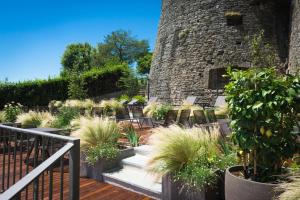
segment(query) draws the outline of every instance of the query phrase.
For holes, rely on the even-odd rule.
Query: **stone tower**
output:
[[[292,0],[291,5],[291,19],[290,34],[289,53],[289,61],[290,69],[291,73],[295,73],[300,67],[300,4],[299,0]]]
[[[276,60],[281,63],[287,63],[289,46],[299,53],[300,43],[297,45],[289,44],[290,28],[290,4],[288,0],[162,0],[162,10],[155,51],[150,74],[150,95],[158,97],[161,101],[179,105],[187,96],[192,95],[199,97],[200,103],[211,103],[224,86],[227,80],[222,76],[225,72],[226,67],[229,65],[241,68],[246,68],[251,66],[249,51],[249,38],[265,29],[265,42],[269,43],[276,53]],[[300,26],[293,25],[295,38],[299,39],[299,32]],[[294,10],[294,16],[300,17],[300,13]],[[295,19],[295,25],[300,20]],[[296,54],[290,57],[297,57]]]

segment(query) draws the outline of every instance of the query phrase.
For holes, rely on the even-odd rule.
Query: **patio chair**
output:
[[[207,121],[204,110],[194,110],[193,113],[194,117],[194,121],[195,125],[200,125],[207,124]]]
[[[102,107],[93,107],[91,113],[92,111],[92,116],[97,117],[101,117],[102,116],[104,112],[104,108]]]
[[[214,107],[221,107],[226,105],[227,104],[225,100],[225,96],[218,96],[214,105]]]
[[[209,123],[213,123],[217,122],[217,118],[213,109],[208,109],[206,110],[206,114],[208,122]]]
[[[160,125],[167,127],[171,125],[176,123],[177,117],[179,111],[177,110],[169,110],[166,115],[165,118],[165,119],[162,123],[158,122],[155,124]]]
[[[143,108],[140,106],[132,106],[131,108],[132,116],[132,120],[137,122],[138,125],[140,129],[144,126],[142,125],[148,121],[150,122],[152,127],[154,127],[154,123],[152,119],[152,118],[144,116],[143,112]]]
[[[126,107],[122,107],[124,108],[120,108],[116,110],[116,120],[117,122],[122,121],[127,121],[127,120],[131,122],[131,120],[128,108]]]
[[[184,109],[183,111],[182,109],[179,115],[178,123],[180,126],[191,127],[190,119],[190,115],[191,111],[190,109]]]
[[[193,96],[189,96],[184,100],[183,105],[194,105],[196,103],[197,97]]]

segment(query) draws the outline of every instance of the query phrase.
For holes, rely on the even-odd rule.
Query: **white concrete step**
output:
[[[161,183],[161,178],[158,178],[142,169],[139,169],[135,167],[131,166],[123,166],[125,167],[120,170],[115,172],[105,173],[103,174],[104,180],[105,182],[134,191],[135,192],[143,194],[156,199],[161,199],[162,186]]]
[[[146,169],[147,167],[147,163],[148,163],[150,158],[146,156],[140,154],[136,154],[136,155],[122,160],[121,162],[123,166],[127,166],[127,165],[135,167],[141,169]]]
[[[138,154],[145,155],[145,156],[150,155],[153,151],[153,147],[150,145],[141,145],[143,146],[135,147],[134,149],[137,155]]]

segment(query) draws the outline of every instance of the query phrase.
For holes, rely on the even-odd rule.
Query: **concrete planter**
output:
[[[101,159],[93,165],[88,164],[86,161],[86,155],[82,151],[81,154],[80,173],[80,177],[86,177],[94,179],[99,181],[103,181],[102,173],[119,167],[121,166],[120,164],[122,159],[130,157],[135,155],[134,149],[131,147],[126,147],[128,148],[121,149],[119,154],[116,159],[109,160],[105,159]]]
[[[196,190],[192,191],[185,188],[184,189],[183,183],[179,181],[175,181],[172,175],[164,175],[162,181],[162,199],[165,200],[218,200],[224,200],[224,176],[220,176],[220,180],[215,187],[208,187],[202,190]]]
[[[243,167],[241,166],[236,166],[230,168],[226,170],[225,179],[225,199],[228,200],[255,200],[253,199],[260,200],[271,200],[278,196],[281,192],[275,192],[276,184],[271,184],[256,182],[239,177],[233,174],[235,172],[243,171]]]

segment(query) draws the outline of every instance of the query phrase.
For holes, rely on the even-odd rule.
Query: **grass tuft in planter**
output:
[[[183,129],[177,126],[172,126],[168,128],[159,128],[154,131],[154,134],[151,138],[151,142],[154,146],[154,152],[149,163],[149,169],[151,172],[158,173],[164,176],[172,175],[170,181],[180,182],[180,186],[175,189],[178,196],[166,197],[166,199],[178,199],[187,198],[184,194],[192,193],[195,191],[205,191],[209,188],[217,187],[217,183],[220,176],[216,172],[225,170],[229,166],[237,162],[233,153],[230,145],[226,143],[224,138],[221,138],[218,128],[213,128],[209,130],[203,128]],[[204,197],[203,199],[208,199]]]

